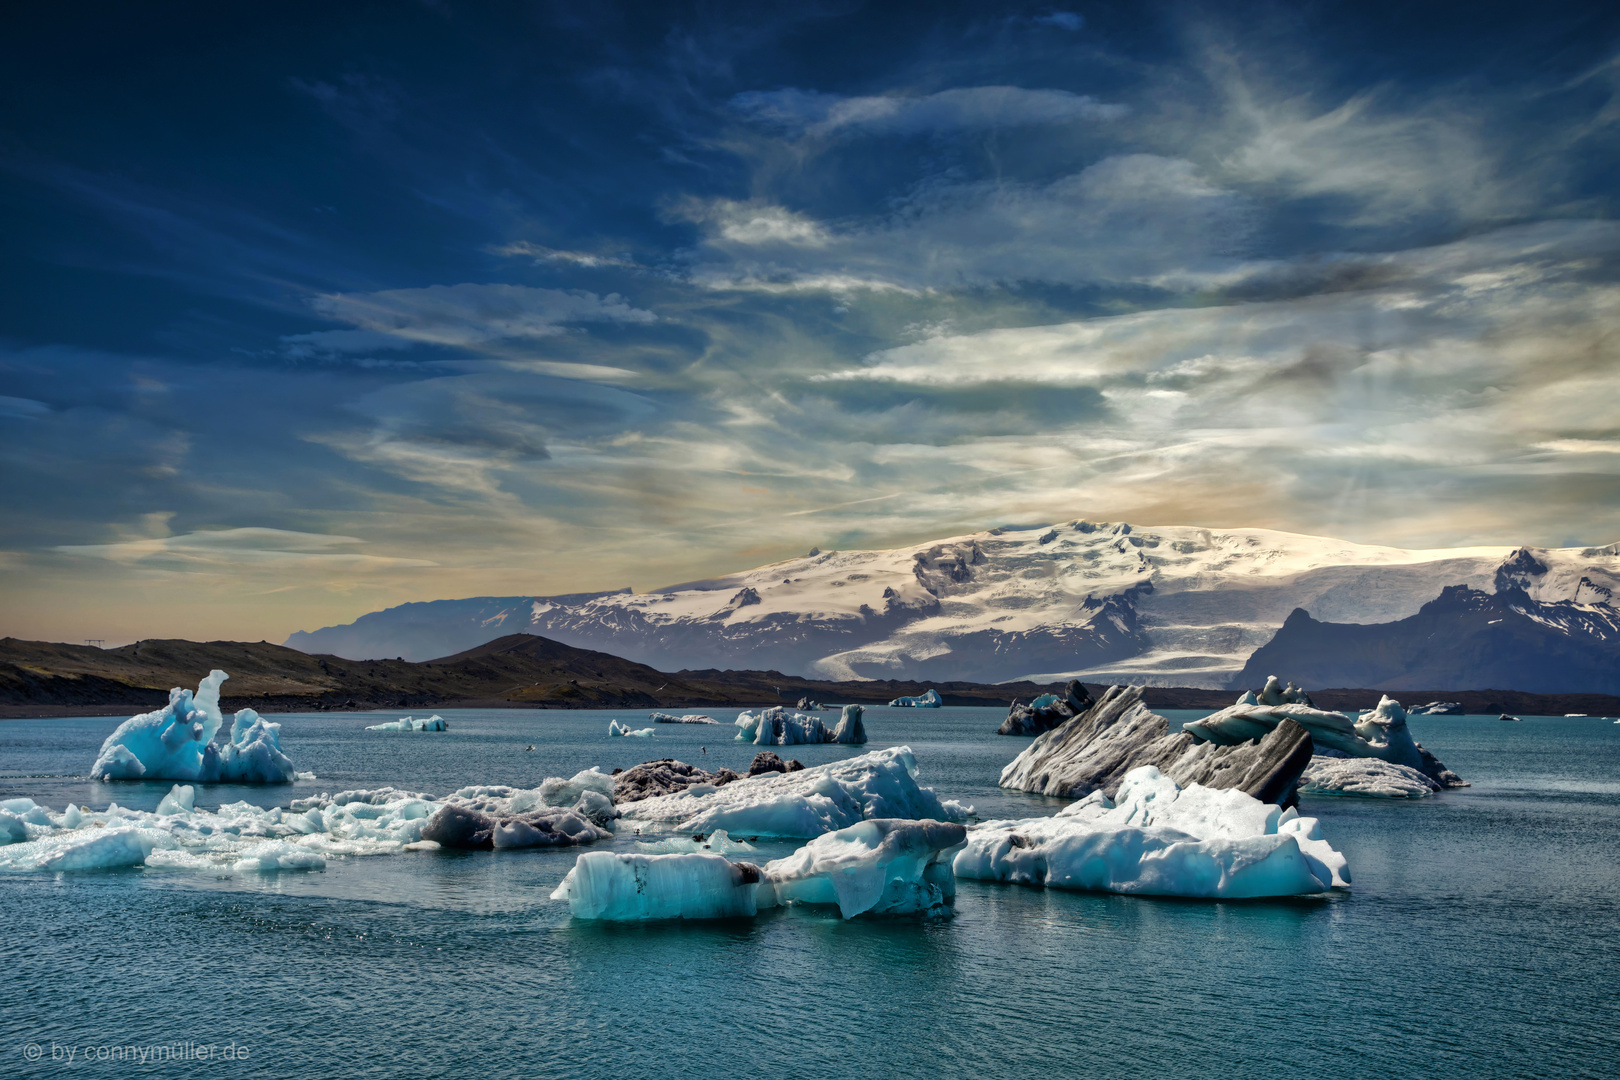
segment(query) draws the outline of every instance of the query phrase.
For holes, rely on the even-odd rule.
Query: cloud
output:
[[[350,572],[435,566],[431,560],[378,556],[343,549],[365,544],[360,537],[305,533],[274,528],[248,527],[209,531],[197,531],[176,536],[144,537],[103,544],[57,546],[54,550],[63,554],[97,558],[128,565],[152,564],[173,569],[280,568],[339,569]]]
[[[0,417],[19,419],[33,419],[51,412],[50,407],[42,402],[31,399],[0,395]]]
[[[747,91],[731,98],[731,108],[751,120],[791,133],[826,139],[841,135],[872,135],[907,136],[978,131],[999,128],[1116,120],[1129,112],[1125,105],[1104,103],[1091,96],[1050,89],[1025,89],[1013,86],[980,86],[951,89],[915,96],[897,94],[853,97],[788,88],[772,91]]]
[[[1154,283],[1169,273],[1196,271],[1210,273],[1234,267],[1249,227],[1251,209],[1242,197],[1209,181],[1189,161],[1146,154],[1112,156],[1050,183],[944,182],[920,187],[884,218],[830,223],[779,206],[725,201],[686,205],[680,212],[705,227],[706,236],[691,256],[693,278],[706,287],[774,291],[789,289],[958,289],[1021,281],[1066,283]]]
[[[1071,12],[1061,11],[1054,11],[1048,14],[1034,17],[1031,21],[1038,25],[1049,26],[1072,32],[1076,32],[1083,28],[1084,20],[1080,15]]]
[[[463,284],[362,293],[332,294],[316,297],[310,304],[319,315],[380,335],[413,343],[464,347],[497,340],[546,338],[564,333],[568,324],[597,322],[643,324],[657,321],[653,312],[633,307],[617,294],[600,295],[582,290],[560,290],[509,284]]]

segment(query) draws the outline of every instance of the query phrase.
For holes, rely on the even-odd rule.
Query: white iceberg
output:
[[[734,780],[720,787],[700,786],[683,792],[649,798],[621,806],[622,819],[652,830],[692,834],[724,829],[732,836],[763,836],[805,838],[843,829],[870,818],[965,820],[973,810],[953,801],[941,801],[932,789],[917,784],[918,768],[910,747],[901,746],[875,751],[842,761],[786,773],[773,772]]]
[[[1350,885],[1348,861],[1322,838],[1318,821],[1255,799],[1235,789],[1215,790],[1193,784],[1183,789],[1151,765],[1128,772],[1119,789],[1117,805],[1099,791],[1047,818],[988,822],[969,829],[966,846],[954,860],[955,875],[961,878],[1127,894],[1225,898],[1307,895]]]
[[[944,704],[936,689],[930,688],[925,694],[918,696],[905,696],[894,699],[889,702],[889,707],[939,708]]]
[[[641,843],[637,845],[640,852],[646,854],[709,853],[724,855],[753,853],[757,850],[753,845],[743,841],[732,840],[725,830],[717,830],[709,835],[670,837],[655,842]]]
[[[89,775],[100,780],[161,779],[199,782],[284,783],[295,779],[295,768],[279,747],[280,725],[262,719],[252,708],[235,713],[228,742],[216,746],[213,741],[224,721],[218,706],[220,686],[230,676],[216,669],[202,681],[195,695],[184,688],[171,689],[168,707],[125,720],[104,742]]]
[[[628,725],[622,724],[616,720],[612,720],[607,734],[611,737],[653,737],[656,733],[655,728],[649,727],[641,729],[631,729]]]
[[[677,715],[655,711],[649,714],[649,718],[656,723],[675,724],[716,725],[720,722],[704,714],[689,714]]]
[[[829,729],[819,717],[788,711],[783,705],[762,710],[758,713],[742,712],[734,723],[738,728],[737,741],[749,741],[761,746],[837,743],[848,744],[864,744],[867,740],[862,718],[865,709],[859,705],[845,705],[836,726]]]
[[[883,914],[937,913],[955,893],[949,858],[966,840],[962,825],[947,822],[876,819],[818,837],[791,855],[759,867],[708,853],[647,854],[583,853],[551,898],[568,902],[574,917],[618,921],[684,918],[703,919],[748,916],[783,903],[836,904],[845,919],[864,913]]]
[[[1307,794],[1336,795],[1394,798],[1420,798],[1442,790],[1440,784],[1416,769],[1375,758],[1331,758],[1318,755],[1314,757],[1301,776],[1300,791]]]
[[[364,729],[370,731],[419,732],[442,732],[448,730],[448,721],[436,714],[428,718],[418,719],[408,716],[394,721],[368,726]]]

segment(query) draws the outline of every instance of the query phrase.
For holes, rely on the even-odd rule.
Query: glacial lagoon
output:
[[[1359,1075],[1609,1076],[1620,1056],[1611,1010],[1620,981],[1620,728],[1596,718],[1412,717],[1413,734],[1473,785],[1415,801],[1305,795],[1301,807],[1351,863],[1353,889],[1316,898],[1226,902],[1153,899],[959,882],[953,919],[840,919],[835,908],[790,907],[743,920],[630,925],[577,922],[551,895],[582,848],[331,858],[324,870],[253,874],[155,868],[1,875],[0,1073],[10,1076],[103,1075],[664,1077],[706,1071],[777,1077],[918,1077]],[[758,748],[731,740],[734,710],[706,710],[726,726],[660,725],[651,739],[608,739],[609,720],[645,726],[641,711],[444,711],[448,732],[366,732],[398,714],[280,714],[282,748],[317,779],[272,787],[199,785],[196,804],[280,805],[323,792],[390,786],[440,794],[474,783],[526,787],[597,764],[606,771],[661,756],[744,771]],[[927,785],[991,818],[1051,814],[1062,801],[999,790],[996,775],[1029,740],[993,735],[1004,709],[868,710],[868,746],[784,746],[782,753],[812,766],[897,744],[911,746]],[[170,782],[92,782],[87,768],[120,717],[0,722],[0,798],[155,810]],[[207,1062],[117,1060],[106,1048],[181,1045],[248,1048],[247,1056]],[[759,859],[779,857],[800,843],[758,841]],[[622,822],[613,850],[639,850]],[[1174,725],[1204,714],[1168,711]]]

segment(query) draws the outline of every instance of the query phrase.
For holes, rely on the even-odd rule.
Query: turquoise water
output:
[[[1475,786],[1413,803],[1315,797],[1301,805],[1351,861],[1354,891],[1323,899],[1213,903],[1065,893],[963,882],[951,921],[840,920],[834,909],[794,908],[745,921],[624,926],[575,923],[549,895],[578,852],[418,853],[330,861],[327,870],[256,878],[144,869],[0,877],[0,1076],[112,1075],[273,1077],[845,1077],[1220,1076],[1615,1076],[1620,1070],[1620,727],[1595,719],[1413,718],[1416,736]],[[280,789],[209,787],[197,802],[279,804],[303,794],[388,784],[438,794],[472,782],[530,785],[595,764],[607,769],[661,756],[738,769],[754,754],[723,729],[661,725],[654,740],[605,738],[610,712],[451,711],[447,734],[381,734],[360,729],[392,715],[283,715],[283,748],[320,779]],[[905,742],[940,795],[973,802],[984,817],[1049,813],[1058,802],[996,789],[998,771],[1028,741],[991,735],[1004,710],[869,711],[870,749]],[[0,721],[0,796],[152,809],[169,784],[97,784],[81,778],[116,718]],[[247,1047],[247,1059],[147,1063],[83,1058],[112,1046],[178,1043]],[[854,747],[790,747],[809,765],[852,754]]]

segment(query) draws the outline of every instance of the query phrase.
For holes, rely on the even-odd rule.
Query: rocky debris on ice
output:
[[[627,724],[622,724],[617,720],[611,720],[608,732],[609,737],[653,737],[656,733],[655,728],[649,727],[641,729],[631,729]]]
[[[1092,891],[1205,898],[1236,898],[1316,894],[1351,883],[1347,860],[1322,837],[1318,822],[1232,789],[1216,790],[1196,784],[1180,786],[1153,766],[1133,768],[1121,781],[1116,802],[1097,790],[1051,817],[987,822],[969,828],[965,847],[954,859],[953,870],[959,878]]]
[[[436,714],[426,719],[414,719],[409,716],[394,721],[368,726],[364,729],[370,731],[419,732],[442,732],[448,730],[448,721]]]
[[[1169,734],[1167,719],[1150,711],[1142,701],[1144,687],[1110,687],[1090,709],[1038,737],[1001,772],[1000,786],[1061,797],[1079,798],[1100,790],[1112,799],[1129,771],[1152,764],[1177,783],[1239,790],[1264,802],[1282,804],[1292,800],[1298,779],[1314,751],[1310,734],[1295,722],[1282,723],[1257,741],[1228,745],[1202,742],[1186,732]]]
[[[768,773],[784,773],[803,770],[803,764],[795,759],[784,762],[780,756],[771,751],[761,751],[754,756],[748,771],[748,776],[756,776]]]
[[[943,704],[942,699],[935,689],[930,688],[925,694],[918,696],[903,696],[889,701],[889,707],[940,708]]]
[[[709,772],[671,757],[647,762],[613,774],[612,798],[616,804],[622,805],[656,797],[682,793],[692,787],[718,788],[739,778],[739,774],[727,769]]]
[[[445,805],[436,811],[421,831],[421,840],[436,842],[443,848],[462,849],[494,848],[498,849],[587,844],[613,837],[612,833],[590,821],[585,815],[573,809],[553,808],[499,817],[458,805]]]
[[[1026,706],[1015,701],[1010,707],[1008,717],[997,730],[997,734],[1023,736],[1038,735],[1089,709],[1096,701],[1078,680],[1071,680],[1066,686],[1063,695],[1046,694],[1038,696]]]
[[[966,840],[966,831],[959,823],[878,818],[818,836],[787,857],[758,866],[703,852],[649,855],[594,852],[582,854],[551,898],[567,902],[574,917],[618,921],[743,917],[783,904],[835,904],[845,920],[857,915],[944,914],[956,888],[950,859]]]
[[[656,711],[649,714],[649,718],[655,723],[672,724],[715,725],[720,722],[704,714],[691,714],[677,715]]]
[[[757,745],[789,745],[835,743],[858,745],[867,742],[863,721],[864,706],[851,704],[843,707],[841,718],[835,727],[829,729],[820,718],[800,713],[790,713],[782,706],[768,708],[756,713],[746,711],[740,714],[735,722],[738,729],[736,741],[750,741]]]
[[[647,830],[692,834],[724,829],[731,835],[807,838],[845,828],[870,818],[932,819],[962,822],[972,814],[972,808],[950,800],[941,801],[932,789],[918,785],[919,770],[910,748],[902,745],[827,764],[786,773],[769,773],[732,780],[723,786],[698,783],[681,792],[619,803],[623,820]]]
[[[265,784],[290,782],[296,778],[293,764],[279,748],[280,725],[263,720],[252,708],[236,712],[227,741],[217,745],[213,741],[224,721],[218,706],[220,685],[230,677],[224,671],[214,670],[203,680],[195,694],[185,688],[173,688],[166,708],[127,719],[104,742],[89,775],[103,781],[140,779]]]
[[[831,707],[815,701],[807,696],[800,698],[795,707],[801,711],[821,711],[831,708]]]
[[[1461,703],[1435,701],[1408,710],[1408,716],[1425,715],[1438,715],[1455,716],[1466,715],[1466,710]]]
[[[1416,769],[1375,758],[1339,758],[1320,756],[1314,757],[1301,776],[1300,791],[1304,794],[1357,796],[1391,798],[1419,798],[1442,790],[1441,784]]]
[[[1293,721],[1309,731],[1316,747],[1358,758],[1375,758],[1417,769],[1443,787],[1459,787],[1467,784],[1412,738],[1407,722],[1408,714],[1395,699],[1384,696],[1377,708],[1362,713],[1354,723],[1343,713],[1317,709],[1308,704],[1262,696],[1257,702],[1252,694],[1246,694],[1237,704],[1184,726],[1183,731],[1202,741],[1225,746],[1236,745],[1265,735],[1284,721]],[[1268,691],[1279,683],[1274,675],[1268,681]]]

